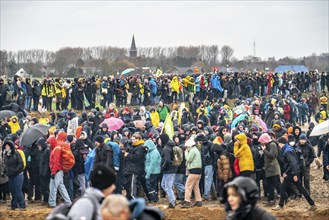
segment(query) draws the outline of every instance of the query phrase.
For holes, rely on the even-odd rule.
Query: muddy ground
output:
[[[279,219],[293,219],[298,220],[302,219],[327,220],[329,219],[329,181],[325,182],[322,179],[322,169],[318,169],[314,166],[311,167],[311,195],[318,207],[316,211],[312,212],[308,211],[309,206],[306,200],[303,198],[296,200],[292,200],[285,207],[283,211],[277,212],[273,211],[269,208],[265,208]],[[161,199],[158,207],[164,211],[166,219],[189,219],[193,220],[208,219],[224,219],[225,215],[224,208],[216,201],[203,202],[203,207],[199,207],[187,209],[182,209],[178,204],[175,209],[168,209],[166,205],[167,201],[165,199]],[[44,219],[51,210],[47,208],[40,206],[37,204],[27,204],[28,211],[10,211],[6,210],[9,203],[8,199],[6,204],[0,204],[0,220],[19,219],[28,219],[39,220]],[[261,199],[258,203],[259,207],[263,207]]]

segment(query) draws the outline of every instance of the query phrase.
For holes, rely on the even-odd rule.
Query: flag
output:
[[[165,120],[164,125],[165,132],[169,137],[172,141],[173,140],[174,132],[173,122],[172,122],[170,114],[168,113]]]
[[[185,103],[181,103],[180,106],[178,116],[178,125],[180,126],[181,125],[182,113],[182,112],[185,107]]]
[[[156,73],[155,72],[156,77],[160,77],[161,76],[163,72],[162,71],[160,68],[157,68]]]

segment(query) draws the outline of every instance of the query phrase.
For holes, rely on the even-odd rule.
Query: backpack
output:
[[[23,169],[27,168],[26,167],[26,158],[24,152],[21,150],[17,149],[18,154],[21,156],[23,163]]]
[[[280,166],[280,169],[283,170],[284,164],[284,155],[279,145],[278,146],[278,142],[274,141],[271,141],[276,144],[278,152],[278,155],[277,153],[276,158]]]
[[[90,175],[93,167],[94,161],[94,159],[96,155],[96,148],[89,152],[89,153],[86,158],[84,165],[85,173],[87,181],[91,180],[90,179]]]
[[[62,158],[62,164],[63,172],[68,172],[72,169],[75,164],[75,158],[69,145],[68,144],[62,147],[61,146]]]
[[[173,152],[174,158],[173,156],[173,161],[172,165],[176,167],[180,166],[183,160],[183,151],[180,147],[174,146],[173,148]]]
[[[67,220],[72,219],[67,216],[69,212],[72,207],[78,200],[77,200],[70,205],[63,203],[55,207],[47,217],[46,219],[49,220]],[[97,203],[96,203],[95,199],[87,195],[84,195],[84,196],[80,198],[88,198],[92,203],[94,208],[93,209],[92,218],[90,219],[96,219],[98,210],[94,207],[97,207]]]

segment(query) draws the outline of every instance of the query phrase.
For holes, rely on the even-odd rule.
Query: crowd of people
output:
[[[10,210],[26,210],[26,201],[55,208],[49,218],[62,214],[78,219],[112,218],[135,219],[145,215],[151,215],[163,218],[161,211],[145,205],[144,197],[147,204],[157,205],[161,198],[165,198],[169,208],[188,208],[202,206],[204,201],[217,200],[224,204],[228,219],[274,219],[272,215],[256,207],[258,198],[263,198],[265,205],[281,211],[289,200],[304,196],[313,212],[317,207],[311,195],[310,172],[313,161],[319,169],[323,166],[323,180],[329,181],[329,133],[318,136],[310,136],[315,124],[325,123],[328,119],[327,97],[325,87],[329,88],[329,74],[305,73],[279,75],[270,73],[252,75],[248,73],[224,74],[215,72],[211,74],[181,77],[177,76],[140,78],[136,76],[116,78],[110,77],[68,80],[57,79],[53,81],[47,78],[41,82],[14,78],[13,82],[0,80],[1,92],[0,106],[2,110],[15,110],[17,115],[0,119],[1,160],[0,165],[0,203],[6,203],[8,191],[11,195]],[[22,146],[20,140],[22,133],[39,123],[50,126],[48,133],[29,145]],[[63,214],[63,207],[57,205],[62,199],[70,210]],[[42,110],[40,115],[27,113],[39,109],[48,109],[49,115]],[[52,111],[53,98],[55,98],[57,112]],[[113,129],[116,120],[123,122]],[[237,98],[232,104],[230,98]],[[113,119],[113,124],[105,123]],[[304,91],[312,94],[305,96]]]

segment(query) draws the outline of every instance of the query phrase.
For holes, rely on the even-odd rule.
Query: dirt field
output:
[[[322,169],[317,169],[313,166],[311,169],[311,185],[312,189],[311,195],[318,207],[317,211],[311,212],[307,211],[309,206],[304,198],[293,200],[287,204],[283,211],[275,212],[269,209],[268,210],[280,219],[304,219],[325,220],[329,220],[329,181],[325,183],[322,179]],[[167,204],[166,199],[161,199],[159,207],[165,212],[166,219],[189,219],[193,220],[206,219],[225,219],[225,212],[222,206],[216,201],[204,202],[202,207],[186,209],[181,209],[179,204],[175,209],[167,209],[167,206],[161,204]],[[28,211],[8,211],[6,204],[0,204],[0,220],[19,219],[28,219],[39,220],[44,219],[51,210],[37,205],[38,204],[27,204]],[[262,201],[259,201],[259,206],[262,206]],[[9,204],[8,200],[7,204]]]

